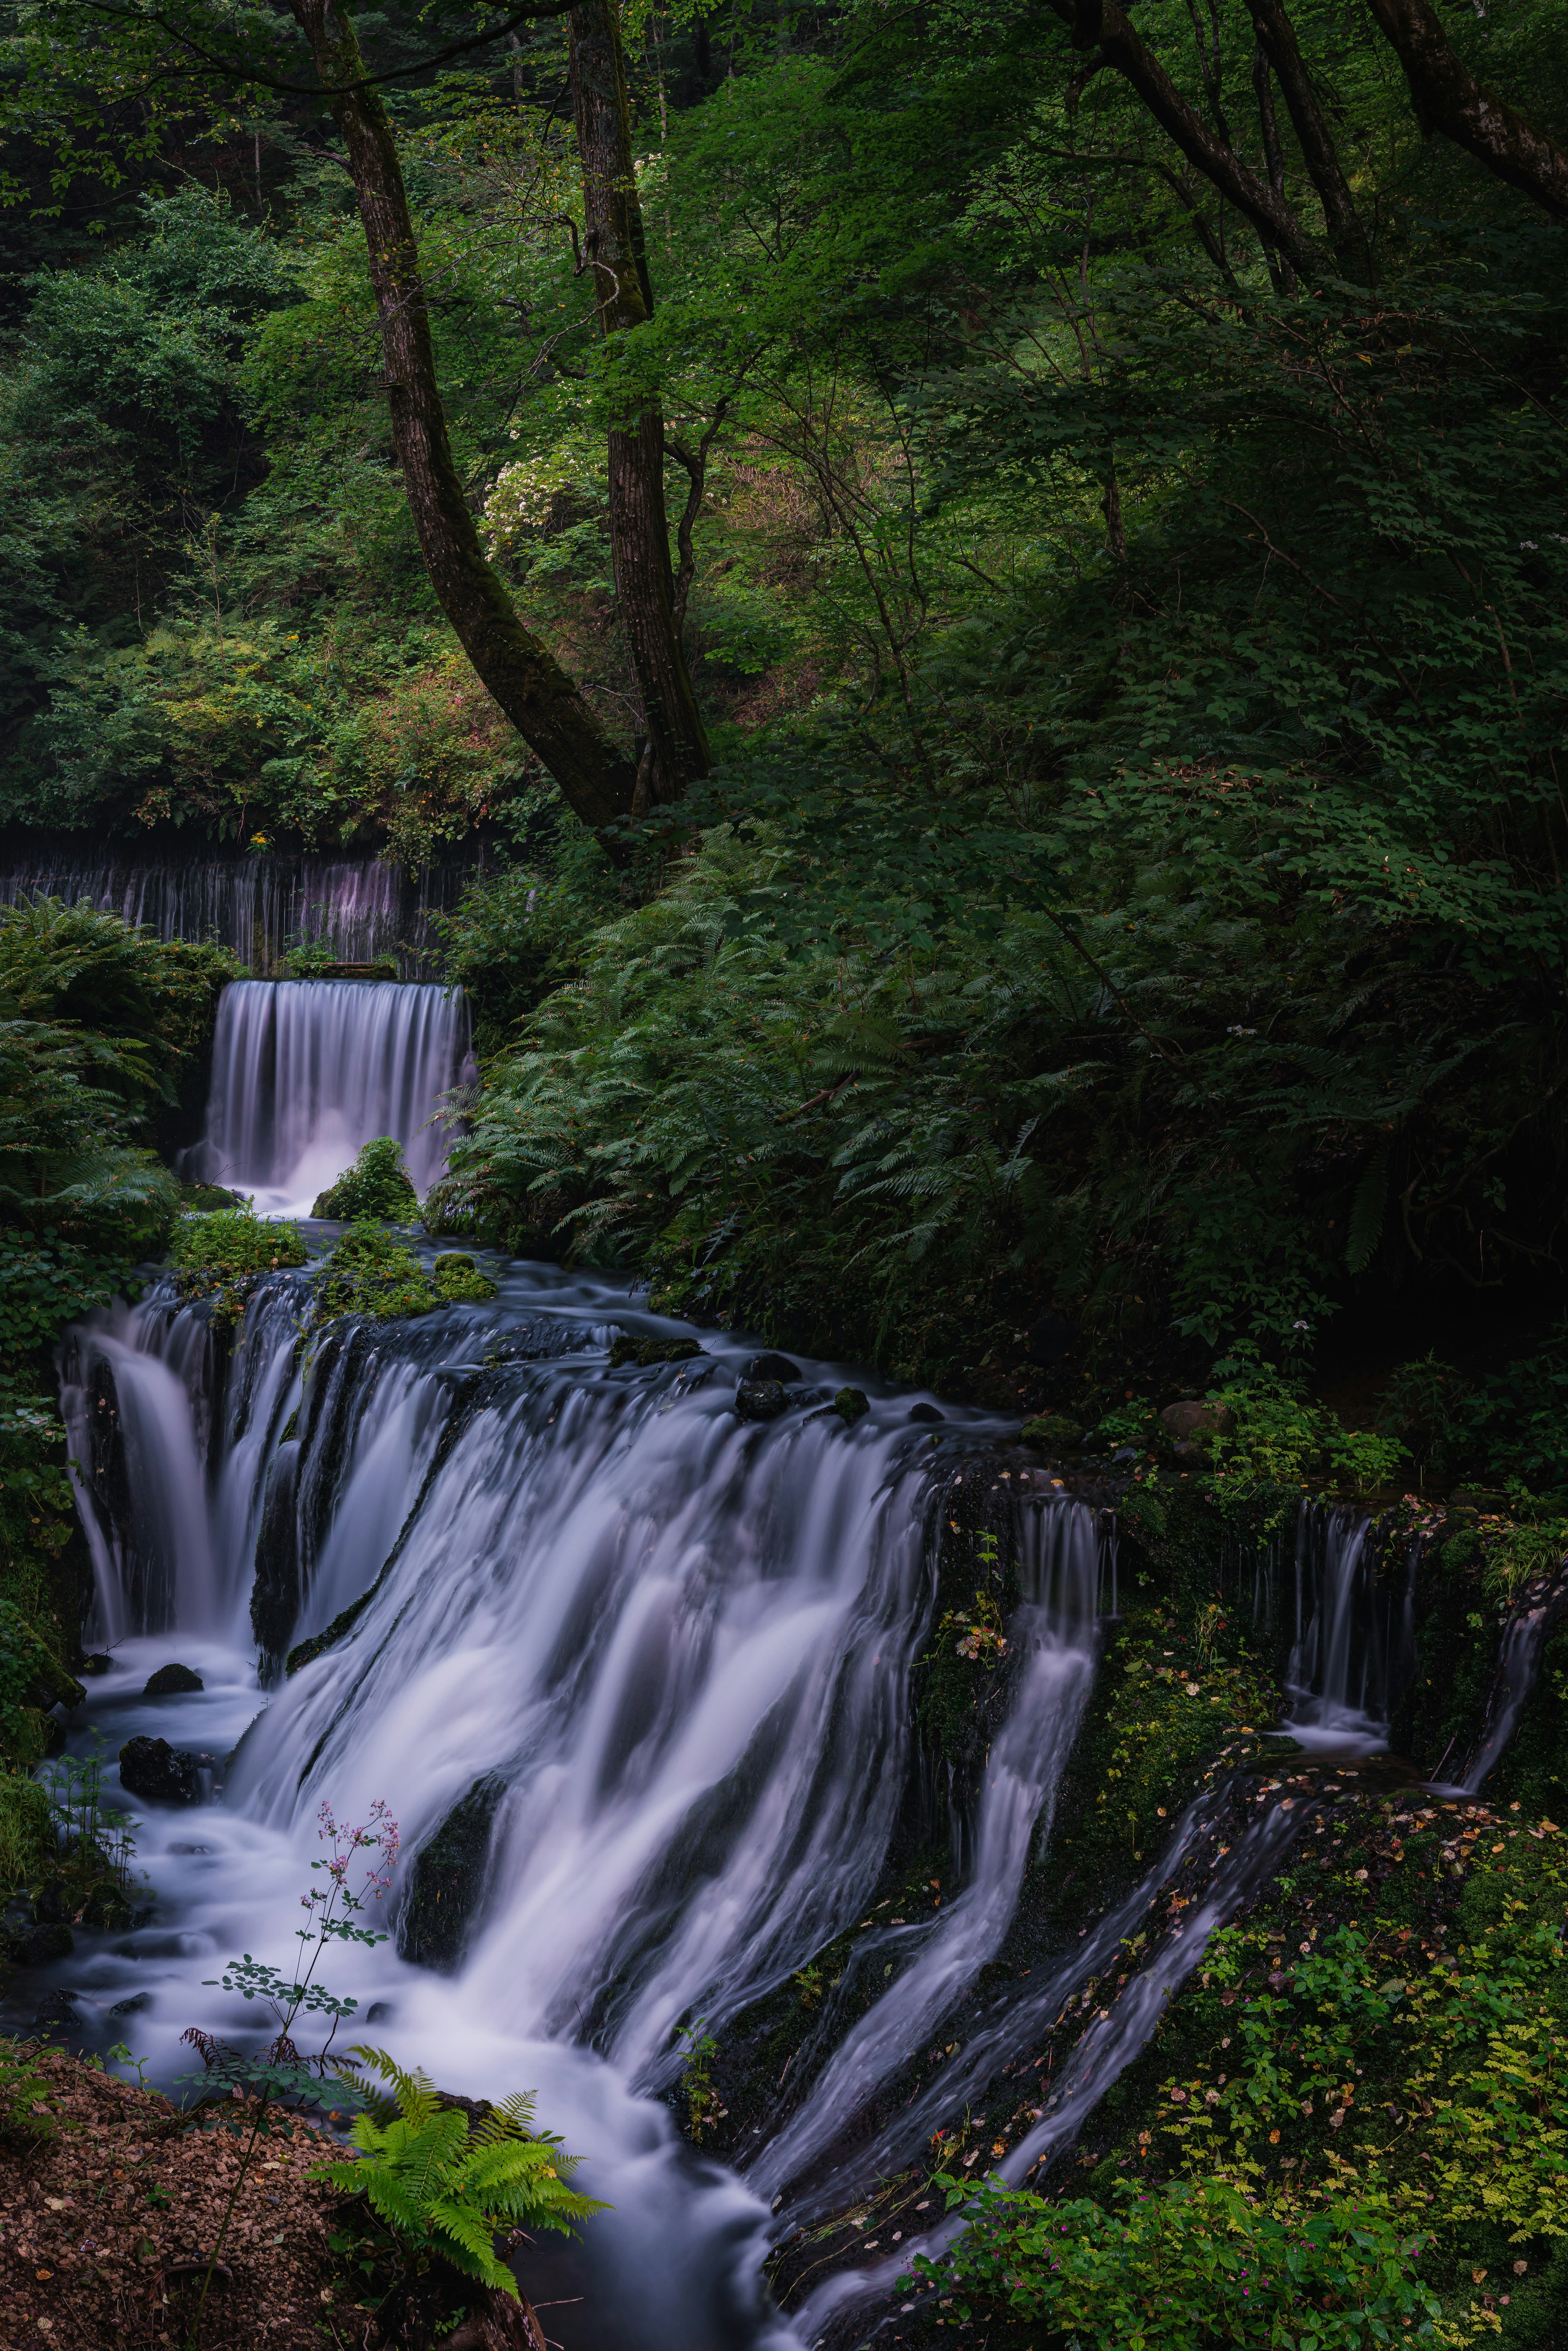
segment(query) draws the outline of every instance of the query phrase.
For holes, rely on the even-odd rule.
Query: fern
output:
[[[415,2254],[430,2256],[493,2289],[517,2295],[516,2281],[495,2252],[495,2240],[519,2229],[569,2231],[574,2222],[609,2208],[574,2190],[568,2183],[580,2158],[566,2155],[554,2137],[533,2130],[533,2099],[514,2095],[472,2126],[464,2110],[443,2105],[427,2074],[403,2069],[387,2052],[362,2044],[352,2049],[340,2078],[364,2103],[350,2134],[361,2158],[327,2164],[309,2175],[365,2199]],[[391,2091],[379,2091],[368,2076],[388,2083]]]

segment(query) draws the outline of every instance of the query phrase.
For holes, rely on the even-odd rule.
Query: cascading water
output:
[[[291,940],[325,941],[346,961],[394,960],[404,979],[433,976],[431,916],[451,908],[483,864],[483,851],[466,845],[412,875],[377,857],[310,852],[192,856],[185,851],[91,850],[79,836],[34,836],[0,843],[0,905],[39,894],[75,904],[81,898],[135,925],[146,924],[164,939],[216,939],[258,977],[276,969]]]
[[[183,1162],[187,1176],[252,1194],[264,1213],[308,1216],[315,1197],[351,1162],[361,1144],[374,1135],[392,1135],[402,1144],[412,1179],[423,1192],[441,1170],[445,1154],[439,1130],[428,1124],[443,1094],[463,1078],[467,1051],[467,1013],[461,995],[438,986],[331,980],[305,982],[236,981],[225,988],[220,1002],[204,1134]]]
[[[78,1331],[63,1362],[63,1390],[92,1534],[103,1627],[124,1637],[92,1708],[116,1745],[142,1729],[220,1754],[240,1739],[222,1806],[143,1821],[140,1848],[159,1899],[158,1923],[85,1959],[75,1972],[87,2016],[139,1997],[138,2043],[166,2072],[184,2026],[236,2027],[212,1962],[275,1942],[303,1881],[317,1805],[357,1815],[386,1797],[414,1852],[464,1805],[485,1824],[472,1915],[424,1968],[387,1946],[360,1962],[355,1995],[390,2004],[381,2032],[457,2087],[533,2086],[616,2210],[592,2231],[592,2309],[555,2332],[570,2346],[744,2346],[791,2340],[757,2283],[771,2221],[752,2185],[692,2157],[650,2095],[680,2070],[679,2032],[698,2015],[716,2032],[857,1919],[885,1863],[911,1772],[909,1665],[930,1615],[927,1521],[937,1482],[986,1424],[953,1415],[938,1446],[902,1398],[883,1398],[851,1430],[810,1390],[782,1421],[752,1426],[733,1412],[736,1343],[654,1372],[607,1368],[608,1322],[629,1319],[625,1292],[541,1268],[501,1267],[498,1301],[388,1326],[340,1326],[317,1343],[302,1380],[298,1325],[308,1273],[274,1275],[251,1305],[233,1352],[165,1288]],[[893,1977],[801,2108],[767,2177],[814,2167],[999,1942],[1092,1677],[1096,1549],[1093,1513],[1061,1501],[1024,1505],[1027,1597],[1015,1626],[1014,1691],[977,1799],[973,1878],[930,1932],[887,1938]],[[258,1704],[256,1644],[275,1661],[370,1593],[352,1627]],[[137,1695],[150,1667],[176,1651],[207,1684],[171,1713]],[[130,1495],[143,1497],[131,1540],[120,1532]],[[419,1947],[412,1906],[398,1940]]]
[[[935,2125],[957,2117],[1100,1980],[1169,1891],[1165,1934],[1095,2016],[1000,2173],[1015,2179],[1065,2144],[1147,2038],[1214,1930],[1270,1872],[1311,1809],[1214,1790],[1194,1803],[1145,1880],[1031,1985],[974,2005],[1051,1817],[1094,1674],[1099,1606],[1115,1582],[1095,1512],[1019,1481],[1019,1582],[1002,1717],[962,1825],[963,1881],[936,1913],[860,1936],[779,2127],[727,2169],[683,2144],[663,2103],[695,2032],[723,2029],[856,1923],[889,1861],[913,1778],[910,1667],[931,1620],[933,1504],[1001,1432],[951,1409],[940,1437],[885,1394],[852,1428],[826,1405],[839,1374],[810,1365],[782,1419],[750,1426],[733,1410],[739,1343],[709,1335],[695,1361],[612,1371],[605,1353],[612,1324],[664,1332],[611,1284],[503,1262],[497,1301],[386,1325],[341,1323],[303,1343],[309,1271],[272,1275],[231,1340],[166,1285],[78,1329],[61,1355],[62,1396],[98,1582],[97,1631],[117,1656],[89,1703],[113,1746],[143,1730],[229,1760],[223,1803],[142,1818],[138,1844],[158,1903],[152,1925],[79,1952],[68,1969],[86,2038],[132,2002],[138,2048],[166,2078],[186,2026],[242,2034],[247,2023],[213,1980],[234,1951],[276,1952],[307,1876],[317,1806],[356,1818],[385,1798],[405,1835],[395,1939],[355,1957],[353,1991],[374,2034],[461,2090],[532,2087],[614,2212],[595,2223],[550,2324],[567,2351],[784,2351],[893,2281],[913,2247],[880,2271],[841,2271],[787,2326],[759,2286],[763,2253],[916,2160]],[[420,1123],[457,1073],[464,1010],[434,987],[249,983],[225,994],[203,1171],[298,1212],[370,1133],[398,1134],[423,1183],[438,1159]],[[1304,1515],[1296,1563],[1295,1729],[1305,1744],[1376,1746],[1409,1626],[1375,1587],[1364,1518]],[[473,1865],[444,1912],[422,1891],[421,1854],[447,1852],[458,1823]],[[141,1683],[174,1654],[203,1675],[201,1692],[152,1701]],[[967,2002],[973,2014],[933,2072],[919,2052]],[[1187,1867],[1213,1873],[1197,1898],[1173,1892]]]
[[[1412,1604],[1416,1552],[1412,1547],[1403,1588],[1397,1594],[1379,1590],[1372,1520],[1363,1511],[1303,1505],[1297,1521],[1293,1593],[1294,1640],[1285,1677],[1293,1709],[1282,1726],[1307,1751],[1372,1754],[1385,1748],[1393,1699],[1413,1660]]]

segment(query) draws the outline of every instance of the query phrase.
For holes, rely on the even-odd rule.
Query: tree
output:
[[[1218,99],[1218,26],[1212,50],[1206,45],[1197,11],[1193,13],[1211,120],[1179,89],[1168,71],[1113,0],[1046,0],[1089,62],[1075,76],[1079,87],[1092,71],[1108,66],[1123,77],[1183,155],[1254,228],[1264,244],[1300,274],[1320,263],[1313,242],[1284,199],[1268,73],[1278,77],[1310,179],[1321,204],[1333,258],[1343,274],[1366,282],[1373,276],[1371,250],[1329,127],[1283,0],[1248,0],[1259,50],[1253,76],[1270,174],[1266,182],[1239,155]],[[1517,188],[1556,218],[1568,217],[1568,157],[1515,110],[1484,88],[1463,62],[1427,0],[1368,0],[1372,14],[1399,58],[1423,131],[1439,131],[1467,149],[1489,172]]]
[[[639,778],[639,804],[676,799],[686,783],[708,771],[708,748],[682,646],[664,494],[664,427],[657,395],[632,381],[631,410],[608,433],[610,508],[616,584],[644,704],[648,737]],[[580,0],[570,15],[570,78],[584,199],[586,266],[592,270],[601,332],[607,340],[628,334],[653,316],[653,301],[630,141],[630,119],[616,0]]]
[[[708,767],[708,750],[683,648],[671,567],[663,485],[664,424],[656,392],[644,386],[609,434],[610,519],[617,585],[647,724],[647,744],[639,764],[618,747],[550,650],[528,629],[483,546],[455,463],[438,380],[418,243],[382,86],[493,42],[525,20],[570,15],[571,72],[588,229],[587,248],[602,334],[622,337],[653,315],[632,157],[627,95],[614,0],[532,0],[497,26],[382,77],[367,70],[350,9],[339,0],[289,0],[317,78],[314,85],[295,79],[267,20],[236,21],[199,0],[149,15],[109,6],[67,5],[41,16],[29,54],[33,85],[10,114],[20,122],[44,80],[57,102],[63,86],[75,86],[55,137],[62,165],[106,160],[103,117],[84,131],[83,89],[120,100],[140,86],[146,103],[140,140],[143,152],[170,116],[202,100],[225,109],[254,90],[326,99],[342,141],[366,239],[382,344],[393,443],[424,563],[436,596],[480,679],[549,771],[578,816],[601,833],[645,804],[671,800]]]

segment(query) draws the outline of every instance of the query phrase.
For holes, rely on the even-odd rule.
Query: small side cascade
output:
[[[444,1094],[464,1078],[468,1061],[468,1013],[462,995],[434,984],[394,986],[365,980],[301,982],[244,981],[227,987],[220,1003],[204,1133],[183,1162],[186,1176],[253,1194],[264,1213],[308,1216],[315,1197],[351,1162],[362,1143],[377,1135],[392,1135],[402,1144],[412,1179],[422,1193],[440,1173],[446,1156],[441,1133],[429,1123]]]
[[[1306,1750],[1371,1754],[1384,1750],[1394,1698],[1414,1667],[1413,1600],[1416,1550],[1411,1547],[1403,1578],[1383,1571],[1372,1518],[1348,1506],[1330,1509],[1304,1504],[1298,1519],[1294,1566],[1294,1637],[1285,1677],[1292,1711],[1282,1726]]]

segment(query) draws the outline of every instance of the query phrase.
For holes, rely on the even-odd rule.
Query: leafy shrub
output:
[[[400,1144],[391,1136],[370,1139],[361,1148],[352,1166],[316,1198],[311,1214],[318,1217],[350,1219],[378,1218],[392,1221],[408,1221],[419,1214],[418,1196],[406,1171]]]
[[[224,1321],[237,1320],[261,1280],[271,1271],[305,1263],[307,1252],[297,1226],[258,1217],[248,1200],[234,1207],[182,1217],[173,1233],[170,1254],[184,1298],[214,1298],[215,1317]]]
[[[432,1271],[432,1282],[441,1301],[447,1303],[483,1302],[497,1296],[497,1285],[476,1266],[473,1258],[463,1251],[444,1251],[436,1255]]]
[[[944,2265],[921,2257],[915,2265],[923,2282],[939,2284],[966,2322],[975,2314],[969,2295],[1062,2335],[1113,2343],[1138,2351],[1191,2351],[1219,2343],[1268,2346],[1296,2343],[1317,2351],[1353,2351],[1391,2339],[1436,2346],[1439,2301],[1415,2276],[1415,2263],[1427,2238],[1400,2228],[1379,2198],[1339,2196],[1316,2210],[1281,2195],[1267,2200],[1223,2179],[1176,2181],[1156,2189],[1128,2179],[1114,2182],[1114,2210],[1083,2198],[1057,2204],[1029,2191],[987,2185],[977,2197],[970,2184],[940,2174],[949,2210],[964,2209],[971,2222]]]
[[[230,1208],[181,1217],[169,1249],[172,1263],[184,1271],[238,1275],[301,1265],[306,1261],[305,1245],[297,1226],[257,1217],[253,1203],[246,1202]]]
[[[45,1791],[23,1770],[0,1770],[0,1891],[6,1892],[19,1886],[31,1886],[54,1859],[55,1843],[49,1802]],[[6,1671],[6,1653],[0,1647],[0,1678]],[[0,1715],[0,1738],[8,1734],[6,1715]]]
[[[324,1262],[315,1290],[311,1319],[319,1323],[347,1313],[365,1314],[377,1319],[391,1319],[429,1312],[440,1302],[432,1281],[413,1249],[389,1233],[383,1225],[368,1217],[358,1219],[338,1239]]]
[[[518,2229],[569,2232],[573,2222],[609,2208],[571,2189],[568,2182],[580,2159],[565,2154],[558,2138],[533,2131],[533,2100],[513,2095],[472,2126],[465,2111],[443,2105],[426,2075],[404,2071],[383,2051],[362,2044],[350,2053],[358,2064],[345,2078],[363,2095],[367,2074],[392,2084],[392,2096],[371,2094],[350,2133],[362,2159],[326,2164],[310,2176],[366,2199],[417,2255],[434,2256],[465,2276],[517,2298],[517,2283],[494,2251],[495,2238]]]

